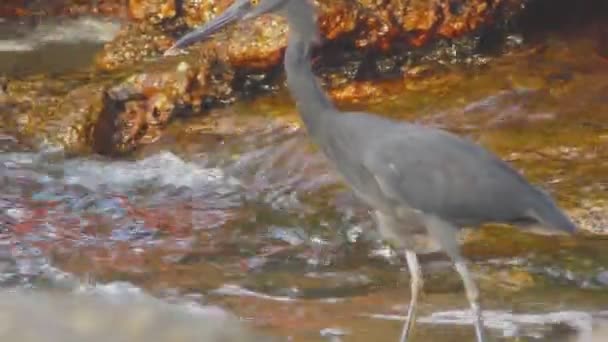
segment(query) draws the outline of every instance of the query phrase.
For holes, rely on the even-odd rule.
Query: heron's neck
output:
[[[289,25],[289,35],[288,44],[285,55],[285,67],[288,87],[296,102],[297,107],[308,130],[313,135],[323,124],[324,117],[329,114],[328,110],[334,108],[333,104],[321,88],[312,72],[310,56],[311,44],[318,38],[318,29],[313,6],[306,0],[290,1],[287,8],[287,17]]]

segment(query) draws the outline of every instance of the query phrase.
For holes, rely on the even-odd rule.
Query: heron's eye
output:
[[[253,6],[257,6],[259,4],[260,0],[250,0],[250,4]]]

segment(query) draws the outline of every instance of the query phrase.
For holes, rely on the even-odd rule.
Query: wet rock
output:
[[[184,0],[180,2],[183,15],[183,19],[188,27],[193,27],[203,22],[207,22],[208,21],[228,7],[233,2],[230,0]]]
[[[94,129],[98,123],[98,118],[101,112],[103,104],[103,94],[105,90],[103,85],[92,84],[74,89],[64,98],[62,103],[50,115],[57,119],[49,122],[48,117],[44,117],[46,125],[45,130],[52,129],[56,129],[55,133],[50,131],[47,134],[49,142],[63,146],[69,153],[83,153],[90,152],[90,148],[94,145],[93,138]],[[40,134],[40,128],[34,126],[32,129],[36,130],[36,134]],[[51,123],[55,125],[48,125]]]
[[[284,19],[274,16],[267,16],[254,21],[249,25],[239,25],[233,32],[227,46],[227,58],[231,65],[257,69],[267,69],[278,64],[282,61],[282,50],[286,47],[287,41],[287,29]]]
[[[176,14],[176,0],[131,0],[129,3],[129,12],[132,18],[139,20],[144,20],[159,22],[166,19],[173,18]]]
[[[500,25],[501,21],[518,13],[524,0],[503,0],[490,2],[478,0],[458,1],[412,1],[405,3],[399,0],[370,1],[366,0],[350,1],[320,1],[314,1],[319,9],[319,24],[324,38],[329,41],[341,40],[348,46],[354,46],[363,51],[369,50],[398,51],[398,47],[404,44],[414,47],[421,47],[433,41],[458,38],[469,33],[479,32],[483,27]],[[158,54],[154,47],[143,41],[140,35],[154,36],[161,35],[177,37],[185,30],[208,21],[233,2],[226,0],[186,1],[178,2],[171,0],[130,1],[130,14],[139,21],[126,27],[118,43],[108,45],[99,59],[103,61],[114,61],[99,64],[106,68],[114,68],[122,65],[136,63],[146,54],[116,61],[115,56],[124,55],[134,47],[150,54]],[[227,38],[230,60],[235,67],[248,68],[266,68],[278,64],[286,42],[286,25],[283,19],[270,15],[258,20],[241,24],[229,29]],[[144,29],[139,31],[131,26],[142,27],[142,22],[152,25],[143,25]],[[353,53],[343,49],[338,54]]]
[[[159,137],[160,129],[181,111],[200,112],[207,99],[220,102],[228,102],[233,98],[232,83],[235,74],[220,59],[216,50],[209,49],[197,56],[196,61],[178,58],[170,61],[160,61],[146,66],[146,71],[132,75],[122,82],[110,88],[108,92],[110,98],[118,104],[119,109],[115,116],[116,128],[114,133],[118,138],[118,150],[124,152],[129,150],[141,142],[153,142]]]
[[[55,82],[40,82],[40,80],[30,80],[26,81],[11,81],[7,88],[8,97],[5,102],[9,109],[4,117],[4,127],[16,133],[22,141],[37,147],[50,146],[62,146],[68,154],[90,153],[94,142],[94,132],[100,114],[103,108],[103,96],[105,87],[103,83],[92,83],[71,88],[66,80],[59,80]]]
[[[154,27],[143,23],[138,23],[124,27],[117,35],[114,40],[106,45],[103,53],[97,55],[95,62],[96,66],[101,70],[108,71],[135,64],[159,55],[172,45],[172,41],[168,35]]]
[[[115,76],[103,78],[99,81],[92,81],[87,74],[71,74],[59,79],[53,80],[40,76],[34,76],[19,80],[4,80],[0,89],[0,105],[7,110],[0,120],[0,127],[16,134],[31,145],[39,147],[51,145],[63,147],[68,154],[79,154],[95,152],[105,154],[120,154],[128,152],[138,145],[153,142],[159,137],[163,127],[176,115],[183,113],[199,113],[207,108],[210,104],[230,102],[234,96],[233,91],[234,69],[228,67],[224,57],[220,57],[222,49],[207,49],[194,56],[170,58],[150,62]]]

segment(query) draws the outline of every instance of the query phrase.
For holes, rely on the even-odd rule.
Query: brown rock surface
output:
[[[214,49],[209,49],[192,59],[169,59],[151,63],[145,67],[145,71],[134,74],[118,84],[111,87],[108,91],[109,98],[119,105],[120,109],[111,120],[114,124],[116,146],[110,150],[103,148],[99,152],[126,152],[140,143],[154,141],[158,136],[158,129],[162,128],[172,117],[181,111],[192,111],[199,112],[204,101],[208,99],[215,101],[229,101],[233,95],[231,83],[234,77],[234,71],[227,67]]]
[[[498,0],[489,2],[484,0],[438,1],[417,0],[413,1],[395,0],[372,1],[368,0],[349,1],[345,0],[317,0],[320,27],[326,40],[341,40],[362,50],[377,49],[385,51],[394,50],[395,46],[421,47],[437,39],[457,38],[489,25],[499,25],[501,18],[507,18],[518,12],[525,0]],[[131,24],[140,27],[142,21],[148,23],[143,30],[127,26],[116,44],[108,45],[99,60],[98,66],[107,71],[122,65],[139,62],[146,54],[159,54],[156,47],[142,42],[141,35],[179,37],[178,33],[208,21],[233,2],[229,0],[187,0],[180,3],[173,0],[138,1],[130,1],[130,15],[140,22]],[[254,68],[268,68],[276,65],[286,44],[286,26],[283,20],[275,16],[268,16],[256,21],[240,24],[230,28],[224,40],[229,46],[230,61],[237,67]],[[137,55],[127,54],[133,45],[143,53]]]
[[[0,127],[16,132],[23,141],[34,146],[62,146],[68,154],[90,153],[95,143],[95,130],[98,123],[99,116],[104,106],[104,93],[105,85],[101,83],[91,83],[69,87],[66,80],[58,80],[54,82],[30,79],[22,81],[12,81],[7,84],[5,97],[3,103],[5,115],[0,123]]]
[[[287,25],[281,17],[271,15],[232,26],[210,43],[199,44],[189,49],[196,52],[189,56],[189,61],[180,63],[181,57],[175,57],[176,63],[159,57],[182,33],[213,18],[231,4],[232,0],[186,0],[181,2],[172,0],[129,1],[129,12],[134,21],[124,27],[114,41],[106,45],[96,62],[98,68],[106,72],[125,68],[158,58],[158,62],[145,63],[152,66],[170,62],[171,67],[159,73],[156,67],[133,72],[131,78],[112,88],[115,94],[130,94],[119,107],[123,113],[117,127],[122,145],[119,150],[128,150],[127,146],[133,147],[140,143],[154,141],[158,136],[158,130],[182,109],[199,112],[203,103],[221,103],[233,99],[237,92],[246,90],[249,80],[263,84],[274,83],[273,77],[269,77],[280,64],[287,41]],[[337,90],[332,94],[339,99],[355,99],[360,92],[365,97],[382,90],[366,85],[348,84],[370,65],[378,71],[372,75],[400,72],[400,63],[406,62],[399,49],[405,47],[421,47],[439,39],[457,38],[477,30],[484,25],[497,25],[499,18],[513,15],[524,0],[501,0],[490,2],[478,0],[460,1],[421,1],[385,0],[379,1],[317,0],[320,27],[326,41],[336,41],[331,45],[326,43],[321,55],[321,64],[334,62],[339,67],[320,70],[320,74],[331,87]],[[353,53],[368,59],[367,64],[356,62],[352,71],[340,58]],[[214,70],[219,66],[221,76],[209,84],[209,70]],[[181,78],[184,83],[177,92],[173,82]],[[180,75],[178,64],[188,70],[188,76]],[[376,60],[378,51],[385,55],[384,60]]]

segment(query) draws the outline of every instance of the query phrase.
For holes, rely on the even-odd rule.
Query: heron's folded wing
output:
[[[500,221],[514,220],[525,215],[526,209],[523,199],[530,193],[527,182],[507,165],[473,143],[434,129],[422,132],[387,135],[376,142],[372,150],[364,156],[364,165],[374,176],[384,194],[394,200],[426,213],[450,219],[457,222]]]

